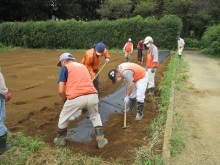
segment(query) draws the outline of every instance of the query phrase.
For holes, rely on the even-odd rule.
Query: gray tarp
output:
[[[125,84],[122,84],[118,90],[111,94],[99,100],[99,111],[103,125],[106,123],[107,123],[108,119],[109,116],[115,113],[123,113],[124,108],[124,104],[123,100],[125,96]],[[78,123],[77,126],[69,130],[67,135],[67,139],[79,142],[90,142],[94,133],[94,129],[95,130],[90,120],[89,119],[89,114],[87,111],[86,118]],[[162,63],[162,62],[170,53],[170,51],[162,51],[164,52],[159,52],[159,62]]]

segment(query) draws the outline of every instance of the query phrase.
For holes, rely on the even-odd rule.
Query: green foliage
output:
[[[132,3],[132,1],[130,0],[116,0],[118,1],[112,0],[105,0],[105,2],[99,6],[101,7],[95,11],[101,16],[101,18],[112,20],[123,18],[127,18],[131,17]]]
[[[94,43],[101,41],[105,43],[108,48],[113,48],[122,49],[124,45],[128,38],[132,38],[133,43],[135,48],[139,40],[144,38],[148,35],[152,36],[156,45],[160,48],[172,49],[176,48],[176,35],[180,32],[182,27],[182,23],[180,19],[173,15],[167,15],[159,20],[151,17],[145,19],[139,16],[128,19],[120,19],[113,21],[108,21],[106,20],[86,22],[82,21],[77,21],[74,19],[65,21],[61,20],[62,21],[32,22],[27,22],[23,23],[19,22],[13,23],[4,23],[0,24],[0,42],[8,46],[8,45],[31,48],[40,48],[73,49],[86,49],[91,48]]]
[[[30,137],[26,137],[22,134],[18,134],[18,138],[17,136],[16,140],[11,141],[13,142],[13,145],[18,146],[22,148],[28,149],[27,150],[27,151],[34,152],[38,151],[42,146],[43,146],[44,142],[39,140],[40,139],[33,139]]]
[[[178,113],[177,113],[174,118],[173,127],[172,135],[171,140],[171,146],[170,151],[173,156],[174,156],[182,151],[185,147],[185,143],[183,139],[182,132],[183,128],[184,124],[183,126],[182,115]]]
[[[195,38],[184,38],[185,44],[184,50],[185,49],[190,50],[194,50],[201,49],[203,45],[201,41]]]
[[[11,48],[4,45],[5,44],[0,43],[0,51],[7,51],[8,49],[12,49]]]
[[[204,34],[202,38],[203,48],[204,46],[204,52],[209,55],[211,55],[215,57],[220,57],[220,34],[219,36],[220,32],[220,25],[215,25],[210,27],[209,27]]]
[[[156,1],[152,0],[148,0],[150,1],[142,1],[136,5],[136,6],[134,10],[134,15],[141,15],[143,17],[153,16],[155,11],[156,11],[157,4]]]

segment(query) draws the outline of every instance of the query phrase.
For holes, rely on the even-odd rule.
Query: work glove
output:
[[[128,95],[124,98],[124,102],[127,104],[129,104],[130,100],[130,97]]]
[[[6,102],[10,100],[11,99],[11,95],[10,92],[8,92],[4,94],[4,97]]]
[[[151,73],[155,73],[156,67],[154,67],[151,69]]]
[[[111,60],[108,58],[106,58],[105,61],[107,63]]]

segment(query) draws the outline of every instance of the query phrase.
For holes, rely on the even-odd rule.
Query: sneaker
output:
[[[61,146],[65,146],[66,144],[66,138],[64,137],[57,137],[54,139],[54,143],[57,145]]]
[[[143,117],[143,112],[139,111],[138,110],[136,116],[135,120],[141,120]]]
[[[101,138],[103,139],[97,140],[98,144],[98,148],[100,148],[100,149],[104,147],[108,142],[109,141],[105,138]]]

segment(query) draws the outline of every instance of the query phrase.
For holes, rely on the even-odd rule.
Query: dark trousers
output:
[[[141,49],[138,49],[138,62],[141,61],[139,62],[143,62],[143,54]]]
[[[97,91],[99,92],[99,76],[98,74],[94,80],[93,79],[93,84]],[[99,70],[97,69],[93,71],[96,73],[97,74]]]

